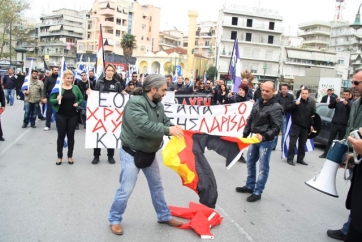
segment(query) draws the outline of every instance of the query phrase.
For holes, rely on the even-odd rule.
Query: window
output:
[[[274,38],[274,36],[269,35],[268,38],[268,44],[273,44]]]
[[[188,43],[183,43],[183,47],[188,47]]]
[[[253,20],[251,19],[247,19],[247,27],[252,27],[253,24]]]
[[[275,27],[275,23],[273,22],[269,22],[269,30],[274,30]]]
[[[142,29],[145,29],[146,25],[142,24]]]
[[[251,55],[251,48],[249,47],[244,47],[244,54],[242,54],[246,57],[250,57]]]
[[[121,25],[122,24],[122,20],[120,18],[116,18],[116,23],[117,25]]]
[[[120,32],[120,30],[116,30],[116,37],[120,37],[121,30]]]
[[[143,40],[143,36],[141,36],[141,40]]]
[[[88,23],[88,27],[86,28],[91,29],[92,29],[92,22],[90,20]]]
[[[237,32],[235,31],[231,31],[231,39],[236,40],[237,36]]]
[[[203,46],[209,46],[209,41],[205,41],[205,45]]]
[[[91,33],[89,31],[87,34],[87,39],[90,39],[91,37]]]
[[[246,37],[245,40],[250,42],[252,38],[252,33],[246,33]]]
[[[152,21],[152,16],[150,16],[150,21]]]
[[[339,59],[338,62],[339,65],[344,65],[344,59]]]
[[[149,27],[149,32],[151,32],[151,27]]]
[[[238,24],[238,17],[232,17],[232,25],[237,26]]]
[[[198,41],[196,39],[195,44],[195,46],[198,46]]]

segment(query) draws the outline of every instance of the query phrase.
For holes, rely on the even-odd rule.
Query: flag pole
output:
[[[90,70],[89,65],[90,61],[90,57],[88,57],[88,62],[87,75],[88,82],[88,86],[90,89],[90,85],[89,74],[89,68]]]
[[[62,58],[61,65],[60,80],[60,84],[59,93],[60,97],[62,94],[62,81],[63,83],[62,77],[64,70],[63,71],[64,65],[64,61],[65,63],[64,56]],[[61,99],[59,99],[58,102],[59,105],[61,105]]]
[[[237,37],[234,42],[233,48],[230,61],[228,71],[228,77],[230,74],[230,67],[232,62],[233,56],[235,49],[235,44],[237,40]],[[232,78],[234,79],[233,82],[235,81],[235,77]]]
[[[100,23],[100,31],[102,42],[102,47],[103,45],[102,51],[103,65],[103,73],[105,70],[104,71],[105,63],[105,59],[104,52],[103,39],[102,26]]]

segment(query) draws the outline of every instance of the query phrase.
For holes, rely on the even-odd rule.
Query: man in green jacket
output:
[[[161,102],[162,98],[166,93],[167,87],[166,80],[161,74],[152,74],[147,76],[143,83],[142,87],[135,89],[134,94],[127,103],[124,109],[124,115],[122,120],[121,133],[120,137],[122,144],[120,151],[121,170],[120,179],[120,186],[117,190],[109,215],[110,226],[113,233],[117,235],[123,234],[123,230],[120,224],[127,205],[128,200],[136,183],[138,174],[140,169],[144,172],[149,186],[152,200],[157,216],[158,222],[167,224],[171,226],[180,226],[183,224],[172,217],[164,196],[164,191],[162,186],[158,163],[155,154],[161,146],[164,135],[180,137],[179,138],[183,137],[183,129],[179,126],[174,126],[165,114],[163,106]],[[145,159],[149,162],[146,166],[141,166]]]

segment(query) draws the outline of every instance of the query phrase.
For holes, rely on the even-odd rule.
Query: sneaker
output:
[[[99,157],[94,157],[94,158],[91,163],[94,164],[98,164],[99,160]]]
[[[113,157],[108,157],[108,162],[111,164],[115,164],[116,163]]]
[[[238,161],[242,163],[246,163],[246,161],[244,157],[242,156],[241,156]]]
[[[261,199],[261,195],[257,195],[253,194],[251,195],[247,198],[248,203],[249,202],[253,202],[257,201]]]
[[[44,131],[46,131],[50,130],[50,127],[46,127],[45,126]]]
[[[253,190],[250,189],[245,186],[241,187],[236,187],[236,191],[240,193],[253,193]]]
[[[323,154],[318,157],[320,158],[326,158],[326,156],[327,155]]]
[[[327,230],[327,235],[332,238],[338,240],[344,241],[346,237],[346,235],[340,230]]]

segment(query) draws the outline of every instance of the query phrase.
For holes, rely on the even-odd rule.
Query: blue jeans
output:
[[[129,198],[135,186],[140,169],[136,167],[134,161],[134,157],[127,153],[121,148],[120,149],[121,172],[120,177],[120,187],[117,189],[113,203],[111,207],[108,219],[111,225],[120,224],[122,220],[122,216],[125,211],[127,204]],[[158,221],[164,222],[170,220],[172,217],[170,213],[170,210],[165,200],[164,194],[164,190],[162,186],[158,163],[156,157],[151,166],[143,169],[142,170],[146,177],[150,191],[153,205],[156,212]]]
[[[50,128],[51,126],[51,122],[53,122],[52,120],[53,112],[54,114],[54,121],[56,118],[56,112],[54,112],[53,111],[52,105],[50,104],[49,99],[48,97],[47,101],[46,106],[47,104],[46,115],[46,122],[45,126]]]
[[[35,125],[36,117],[37,119],[37,110],[39,105],[38,101],[37,103],[32,103],[24,101],[24,117],[23,124],[28,125],[28,124],[30,120],[31,125]]]
[[[4,89],[5,95],[7,102],[8,103],[10,103],[10,105],[13,105],[14,101],[15,89]]]
[[[351,215],[349,215],[347,222],[343,224],[343,227],[341,228],[341,232],[346,235],[347,235],[350,225],[351,221]]]
[[[269,141],[265,141],[258,144],[253,144],[249,146],[247,156],[247,162],[246,160],[247,168],[247,175],[246,188],[253,190],[254,195],[261,195],[265,187],[268,178],[269,170],[269,165],[272,148],[273,144],[273,140]],[[257,180],[256,178],[256,164],[258,160],[260,161],[259,168],[259,175]]]

